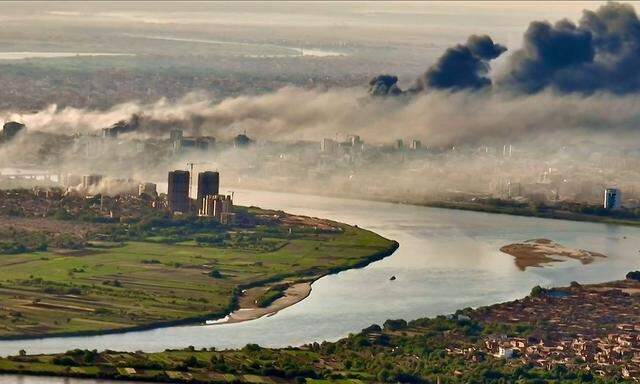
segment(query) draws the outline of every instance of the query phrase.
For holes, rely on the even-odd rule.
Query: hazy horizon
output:
[[[267,189],[297,174],[297,188],[314,189],[316,175],[329,175],[327,190],[350,191],[358,179],[377,194],[393,193],[396,198],[423,198],[448,191],[491,193],[507,182],[531,183],[553,173],[555,179],[576,184],[569,191],[578,197],[586,187],[594,200],[601,185],[619,185],[628,190],[640,190],[640,177],[628,165],[639,162],[640,89],[628,74],[637,60],[635,50],[608,51],[602,37],[586,41],[582,35],[600,33],[593,22],[583,19],[583,9],[602,23],[611,23],[612,39],[625,35],[632,47],[640,38],[609,19],[617,13],[638,21],[633,9],[613,2],[553,2],[541,8],[539,2],[275,3],[159,3],[74,3],[9,3],[2,17],[5,27],[0,34],[1,53],[20,52],[22,59],[0,59],[0,117],[25,123],[30,134],[0,147],[0,166],[38,163],[67,172],[103,172],[123,176],[161,175],[170,167],[179,167],[195,157],[233,175],[240,186],[248,181]],[[447,152],[416,160],[382,155],[317,162],[319,147],[287,145],[302,141],[314,141],[359,134],[368,145],[383,146],[398,140],[420,139],[425,147]],[[187,153],[175,158],[157,158],[171,129],[179,128],[191,136],[213,136],[221,144],[244,132],[261,145],[239,154],[222,146],[208,153]],[[545,43],[567,33],[578,48],[590,43],[584,62],[556,64],[558,58],[542,56]],[[141,116],[140,125],[92,151],[92,137],[119,120],[128,120],[134,114]],[[397,190],[375,185],[375,174],[387,174],[397,180]],[[512,145],[517,160],[503,161],[497,155],[503,145]],[[398,95],[386,95],[389,79],[380,74],[398,75]],[[618,67],[602,60],[617,55]],[[309,163],[306,175],[296,162]],[[545,68],[545,73],[532,72],[530,68]],[[553,47],[552,52],[573,49]],[[550,38],[537,38],[546,32]]]

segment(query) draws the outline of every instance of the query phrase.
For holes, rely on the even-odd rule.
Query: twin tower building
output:
[[[222,224],[227,224],[233,220],[232,206],[232,197],[219,194],[220,177],[218,172],[209,171],[198,173],[197,196],[194,207],[190,196],[191,178],[190,171],[176,170],[168,173],[168,207],[171,212],[177,212],[184,213],[197,212],[199,216],[216,217]]]

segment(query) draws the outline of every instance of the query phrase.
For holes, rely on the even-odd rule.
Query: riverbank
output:
[[[249,212],[256,217],[268,217],[269,225],[234,230],[230,243],[210,244],[187,240],[174,243],[166,243],[159,240],[131,241],[108,247],[89,247],[77,253],[41,252],[6,255],[0,261],[0,297],[4,306],[0,311],[0,339],[9,340],[108,334],[130,332],[170,326],[203,323],[207,320],[223,317],[237,309],[242,290],[285,282],[308,282],[337,271],[358,267],[391,254],[398,247],[397,243],[360,228],[327,220],[249,208]],[[248,318],[255,318],[276,312],[301,300],[309,294],[302,292],[271,303],[265,312],[252,311]]]
[[[534,217],[546,219],[564,220],[586,222],[590,222],[630,226],[640,226],[640,219],[626,219],[607,216],[579,213],[546,207],[545,210],[536,210],[529,208],[524,208],[509,206],[503,206],[479,203],[434,201],[415,204],[429,207],[470,211],[492,213],[512,215],[517,216]]]
[[[457,308],[478,307],[522,297],[535,285],[552,286],[565,286],[574,280],[591,284],[623,277],[626,272],[636,267],[640,236],[634,227],[612,227],[604,230],[603,226],[581,223],[428,208],[263,192],[241,192],[241,203],[281,208],[292,213],[315,217],[324,217],[368,228],[388,238],[396,239],[403,245],[391,256],[362,269],[355,269],[321,279],[313,284],[313,294],[295,307],[281,312],[275,317],[216,327],[182,326],[115,335],[21,341],[7,341],[0,343],[0,356],[16,355],[21,348],[30,353],[59,353],[73,348],[156,352],[193,345],[198,349],[213,346],[219,349],[241,348],[249,342],[276,348],[308,343],[338,340],[374,322],[380,324],[389,318],[415,319],[454,312]],[[503,245],[535,238],[555,239],[563,244],[606,253],[610,258],[581,268],[576,262],[552,264],[539,271],[528,269],[522,272],[515,268],[513,258],[497,251]],[[397,281],[388,281],[395,274]]]
[[[220,351],[190,348],[153,353],[76,350],[50,355],[23,355],[0,359],[0,373],[7,373],[181,383],[290,383],[344,380],[354,383],[379,382],[435,382],[445,378],[452,383],[513,381],[524,377],[533,382],[551,380],[557,383],[591,382],[600,383],[640,378],[640,358],[629,358],[640,344],[640,310],[640,281],[627,280],[587,285],[572,283],[570,287],[547,289],[536,287],[525,298],[474,309],[461,310],[452,315],[418,319],[410,322],[402,320],[387,320],[382,326],[373,325],[336,342],[315,343],[294,348],[266,349],[252,343],[241,349]]]
[[[322,193],[316,189],[305,191],[295,191],[287,190],[287,193],[307,196],[312,195],[360,201],[367,201],[447,209],[490,213],[547,219],[564,220],[582,222],[590,222],[630,226],[640,226],[640,219],[620,218],[610,215],[599,215],[574,212],[555,208],[551,206],[545,206],[543,210],[533,209],[529,206],[519,206],[511,201],[505,200],[500,201],[510,203],[510,205],[497,205],[486,203],[481,200],[472,202],[468,201],[459,202],[440,200],[429,200],[421,198],[397,198],[385,196],[369,196],[353,195],[347,192],[335,193]],[[282,190],[260,186],[262,190],[283,194]],[[602,207],[594,205],[589,205],[590,210],[596,210]],[[577,205],[579,203],[568,203]],[[237,186],[242,188],[247,186]]]
[[[329,272],[315,276],[309,281],[298,282],[280,281],[273,285],[287,284],[291,284],[288,288],[284,290],[282,297],[278,298],[266,307],[260,307],[257,303],[257,298],[261,294],[248,294],[244,291],[238,295],[236,301],[238,304],[235,310],[218,321],[215,321],[215,324],[235,323],[258,319],[265,316],[271,316],[288,307],[294,305],[308,297],[311,292],[313,283],[319,279],[328,275],[338,273],[347,270],[363,268],[374,262],[382,259],[393,254],[400,247],[398,242],[392,241],[389,247],[385,250],[373,254],[367,257],[350,267],[339,266],[332,268]],[[251,288],[245,291],[256,289],[263,292],[269,289],[268,285]]]
[[[238,308],[223,318],[214,322],[215,325],[236,323],[258,319],[265,316],[271,316],[288,307],[294,305],[308,297],[311,292],[311,282],[302,282],[293,284],[283,291],[283,295],[264,308],[258,305],[256,297],[250,293],[243,293],[239,298]],[[253,288],[260,291],[268,290],[268,287]]]

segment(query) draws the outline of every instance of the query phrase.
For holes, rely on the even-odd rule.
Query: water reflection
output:
[[[398,241],[402,245],[394,255],[360,270],[353,270],[326,277],[316,282],[308,299],[273,316],[243,323],[206,326],[183,326],[117,335],[0,342],[0,354],[14,354],[22,347],[31,353],[63,351],[74,348],[158,351],[178,347],[240,347],[250,342],[273,347],[302,344],[307,342],[338,339],[374,323],[380,323],[389,318],[415,318],[450,313],[461,307],[486,305],[525,296],[534,285],[567,285],[573,280],[588,283],[623,278],[627,271],[637,268],[640,233],[637,228],[428,208],[402,205],[266,192],[236,191],[236,201],[241,204],[281,209],[294,213],[330,218],[367,228]],[[524,272],[518,270],[510,256],[499,252],[500,246],[534,238],[548,238],[570,247],[581,248],[603,253],[610,257],[584,266],[574,260],[543,268],[529,268]],[[398,278],[390,282],[391,276]]]

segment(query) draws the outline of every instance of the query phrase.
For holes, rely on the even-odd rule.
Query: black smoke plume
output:
[[[581,19],[577,25],[568,20],[562,20],[553,25],[547,22],[532,22],[525,34],[523,47],[510,57],[506,71],[497,82],[501,86],[524,93],[535,93],[547,88],[562,93],[579,93],[588,94],[599,91],[605,91],[618,94],[636,93],[640,88],[640,22],[632,5],[609,3],[594,11],[585,10]]]
[[[506,51],[506,47],[496,43],[488,36],[471,35],[465,44],[459,44],[446,50],[436,63],[430,67],[424,75],[419,78],[417,83],[413,90],[418,91],[429,89],[445,89],[455,91],[469,89],[478,89],[491,85],[491,80],[486,76],[490,68],[489,61],[496,58]]]
[[[399,95],[403,92],[397,85],[398,77],[393,75],[383,74],[385,75],[379,75],[371,79],[369,83],[370,88],[368,92],[372,96],[392,96]]]
[[[115,123],[110,127],[103,129],[103,135],[111,137],[116,137],[121,134],[133,132],[140,128],[140,115],[134,114],[127,120],[121,120]]]

